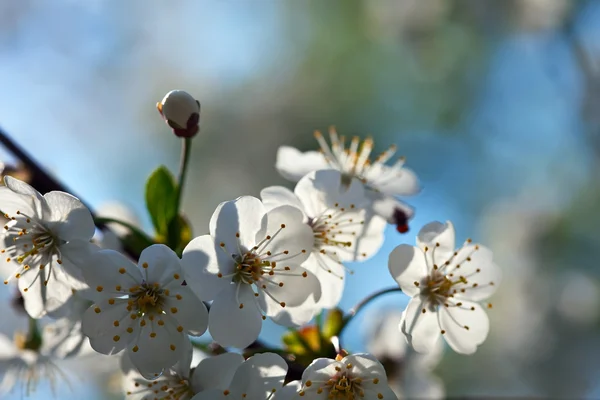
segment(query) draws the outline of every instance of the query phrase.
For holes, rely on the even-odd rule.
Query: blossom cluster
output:
[[[256,345],[265,319],[294,330],[306,325],[324,310],[334,309],[340,301],[348,275],[345,263],[366,261],[380,250],[388,223],[404,234],[415,211],[397,197],[415,195],[420,189],[416,175],[406,167],[403,156],[390,164],[396,150],[393,146],[372,159],[373,140],[341,137],[331,128],[328,141],[319,131],[314,134],[321,150],[304,152],[285,145],[278,150],[276,168],[283,177],[296,182],[293,190],[278,185],[262,189],[260,197],[244,196],[219,204],[211,218],[207,234],[190,239],[180,251],[161,242],[148,245],[136,258],[92,240],[96,226],[92,214],[78,198],[58,190],[42,195],[27,183],[7,176],[0,190],[0,208],[6,220],[2,234],[4,259],[0,269],[9,284],[15,283],[32,322],[48,316],[56,321],[48,325],[55,334],[30,332],[9,346],[14,350],[2,353],[9,366],[3,370],[5,389],[19,379],[30,379],[40,365],[50,365],[54,359],[73,357],[86,346],[103,355],[121,355],[126,396],[137,399],[194,399],[243,398],[254,399],[331,398],[342,399],[395,399],[400,395],[390,381],[382,363],[370,353],[349,354],[341,348],[331,358],[319,357],[306,365],[300,379],[289,381],[287,365],[295,359],[266,351],[246,358],[237,352]],[[421,354],[440,353],[441,337],[457,353],[471,354],[485,341],[490,326],[483,302],[499,284],[499,268],[493,263],[491,250],[469,240],[457,248],[452,222],[425,224],[416,237],[416,246],[401,244],[389,254],[389,272],[404,293],[412,298],[400,317],[386,333],[386,341],[402,343],[403,348]],[[159,111],[176,135],[188,140],[198,132],[200,104],[186,92],[172,91],[159,104]],[[223,352],[192,363],[196,338],[207,332]]]

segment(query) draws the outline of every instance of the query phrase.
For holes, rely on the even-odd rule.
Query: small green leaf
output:
[[[168,229],[169,225],[177,213],[177,186],[174,178],[168,169],[164,166],[160,166],[149,177],[146,184],[146,191],[145,195],[147,208],[152,220],[152,222],[158,235],[167,237]]]
[[[342,311],[336,308],[330,311],[327,316],[324,322],[322,329],[322,334],[324,338],[329,339],[334,336],[338,336],[343,325],[344,316]]]

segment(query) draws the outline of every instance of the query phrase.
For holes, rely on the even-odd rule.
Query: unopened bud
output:
[[[189,138],[195,136],[199,129],[200,107],[200,103],[187,92],[179,90],[173,90],[166,94],[162,101],[157,104],[157,108],[167,123],[173,130],[176,136],[180,137]]]

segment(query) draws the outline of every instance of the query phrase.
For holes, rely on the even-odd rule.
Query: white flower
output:
[[[303,221],[302,211],[293,206],[281,206],[266,212],[260,200],[250,196],[243,196],[235,200],[221,203],[210,220],[210,234],[193,239],[184,250],[182,263],[186,273],[186,282],[205,300],[213,300],[209,315],[209,331],[215,341],[224,346],[246,347],[257,338],[261,330],[263,320],[268,316],[280,325],[293,326],[307,322],[313,316],[301,306],[311,297],[317,302],[321,295],[320,283],[313,273],[300,266],[308,257],[313,244],[313,232]]]
[[[417,247],[406,245],[400,245],[393,250],[389,258],[389,270],[404,292],[412,298],[403,314],[401,329],[411,346],[418,352],[426,353],[430,351],[441,333],[452,349],[463,354],[472,354],[486,338],[489,330],[489,322],[485,309],[477,302],[487,298],[494,292],[500,278],[500,269],[492,262],[492,251],[469,240],[459,249],[455,251],[455,234],[453,225],[449,221],[444,224],[437,222],[430,223],[423,227],[417,237]]]
[[[18,286],[24,298],[26,311],[32,318],[39,318],[63,305],[72,294],[72,290],[86,287],[81,278],[80,264],[86,260],[94,246],[89,244],[95,229],[92,217],[88,209],[76,198],[66,193],[55,191],[42,195],[25,183],[10,177],[5,177],[6,186],[0,187],[0,208],[9,222],[4,226],[3,237],[4,245],[1,252],[6,262],[2,267],[2,271],[7,277],[5,284],[14,278],[18,280]]]
[[[83,331],[90,339],[91,346],[98,352],[104,354],[114,354],[126,349],[133,363],[142,375],[149,377],[158,376],[163,370],[176,364],[183,356],[189,340],[186,334],[201,335],[207,328],[207,309],[198,297],[186,286],[182,284],[185,278],[177,255],[165,245],[152,245],[142,252],[137,266],[119,253],[112,250],[101,250],[94,255],[90,267],[84,269],[84,275],[88,284],[97,291],[97,295],[102,300],[90,307],[85,313],[83,319]]]
[[[75,356],[82,354],[87,343],[86,337],[82,333],[80,327],[81,312],[75,312],[68,317],[63,318],[45,326],[39,331],[35,322],[31,320],[29,333],[15,332],[13,341],[4,335],[0,335],[0,394],[8,394],[18,387],[27,395],[34,391],[41,380],[48,380],[53,390],[59,379],[69,384],[69,376],[63,372],[62,368],[70,365],[64,361],[68,359],[73,360]]]
[[[204,359],[206,356],[200,352],[193,350],[190,342],[186,349],[185,355],[173,366],[166,369],[161,376],[156,379],[152,380],[147,379],[142,376],[133,365],[126,352],[122,357],[122,369],[125,374],[122,384],[126,395],[126,400],[153,400],[157,398],[165,400],[188,400],[192,398],[196,392],[202,388],[202,374],[195,374],[192,380],[192,375],[196,368],[192,369],[191,364],[197,365],[199,360],[195,360],[195,358]]]
[[[281,394],[275,398],[278,400],[297,399],[329,399],[350,400],[363,399],[372,400],[381,399],[388,400],[397,398],[387,382],[386,372],[380,362],[371,355],[366,353],[350,355],[343,358],[334,359],[321,358],[314,360],[306,369],[303,374],[300,389],[293,391],[299,385],[295,382],[291,382]]]
[[[311,151],[303,153],[294,148],[286,146],[280,147],[277,154],[276,168],[281,175],[287,179],[297,181],[309,172],[324,169],[334,169],[339,171],[343,174],[345,183],[349,183],[351,178],[357,178],[364,183],[367,190],[366,194],[371,199],[374,212],[384,218],[390,223],[396,224],[399,231],[403,232],[407,230],[407,221],[413,216],[413,210],[404,203],[397,200],[395,196],[407,196],[416,194],[419,190],[418,180],[412,171],[403,167],[405,160],[401,157],[392,166],[385,163],[394,155],[396,148],[392,146],[381,154],[372,162],[369,157],[373,147],[373,141],[369,138],[361,143],[359,137],[353,137],[348,148],[345,148],[345,137],[339,138],[335,130],[330,128],[331,148],[319,131],[315,132],[315,136],[321,148],[321,152]]]
[[[288,368],[286,363],[279,355],[272,353],[257,354],[244,361],[241,355],[233,353],[229,353],[202,360],[192,375],[192,381],[203,382],[204,386],[191,400],[243,399],[260,400],[268,400],[273,399],[275,395],[282,387]]]
[[[445,397],[444,385],[440,379],[433,375],[431,371],[441,361],[443,353],[443,342],[440,337],[435,343],[431,352],[424,354],[415,352],[408,344],[398,328],[402,318],[402,313],[397,311],[382,313],[377,313],[374,320],[367,324],[369,328],[367,350],[383,363],[388,374],[388,384],[400,399],[441,399]]]
[[[319,308],[333,308],[339,303],[344,288],[345,270],[343,261],[362,261],[372,256],[380,248],[384,238],[383,233],[386,223],[382,218],[375,216],[365,220],[367,211],[363,208],[367,202],[362,184],[354,178],[348,186],[341,184],[342,173],[334,170],[321,170],[309,173],[299,181],[293,192],[286,188],[277,186],[265,188],[261,192],[261,197],[266,208],[271,209],[286,204],[298,207],[304,213],[304,222],[313,230],[313,243],[311,255],[303,265],[317,276],[321,282],[322,296],[318,304]]]
[[[197,133],[199,129],[198,125],[200,116],[200,103],[187,92],[179,90],[173,90],[166,94],[160,103],[157,103],[157,109],[165,119],[167,123],[173,130],[176,135],[180,137],[192,137]]]

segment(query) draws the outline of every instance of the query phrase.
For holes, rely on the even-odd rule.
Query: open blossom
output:
[[[285,205],[267,211],[259,199],[249,196],[243,196],[235,200],[221,203],[210,220],[210,234],[193,239],[184,250],[182,262],[186,273],[186,282],[205,300],[213,300],[209,315],[209,331],[215,341],[224,346],[246,347],[258,337],[264,319],[268,316],[277,323],[289,326],[299,325],[308,321],[313,315],[300,307],[312,296],[313,301],[318,301],[321,295],[320,283],[313,273],[299,265],[308,258],[313,245],[313,232],[303,221],[302,212],[295,207]]]
[[[244,361],[241,355],[233,353],[229,353],[202,360],[193,374],[192,379],[202,381],[204,386],[197,387],[198,392],[191,400],[241,399],[264,400],[272,400],[281,389],[288,369],[286,362],[278,354],[270,353],[256,354]]]
[[[0,187],[0,208],[8,220],[3,231],[3,246],[1,252],[5,258],[0,270],[6,275],[5,285],[13,279],[17,279],[19,289],[23,295],[26,310],[31,317],[39,318],[56,309],[66,302],[75,290],[85,288],[80,269],[80,264],[85,261],[93,246],[89,243],[94,233],[94,223],[89,210],[76,198],[66,193],[55,191],[42,195],[26,183],[10,177],[5,177],[5,186]]]
[[[119,253],[112,250],[101,250],[96,253],[84,273],[87,283],[96,290],[99,300],[86,311],[83,317],[83,332],[89,337],[91,346],[98,352],[104,354],[114,354],[126,349],[132,362],[142,375],[148,377],[158,376],[164,369],[173,366],[184,356],[189,344],[187,334],[200,335],[205,332],[207,325],[207,310],[199,298],[183,283],[185,278],[177,255],[165,245],[152,245],[141,253],[138,266]]]
[[[290,382],[275,399],[279,400],[304,399],[308,400],[315,399],[340,399],[349,400],[366,399],[381,400],[398,399],[388,384],[385,370],[379,361],[370,354],[359,354],[349,355],[343,358],[339,356],[335,359],[320,358],[313,361],[303,372],[301,384]]]
[[[343,292],[346,267],[341,263],[347,261],[362,261],[370,257],[380,248],[384,238],[383,233],[386,223],[382,218],[375,216],[367,219],[367,211],[363,208],[367,202],[363,186],[358,180],[354,179],[347,186],[341,184],[342,174],[334,170],[322,170],[309,173],[299,181],[293,192],[286,188],[277,186],[265,188],[261,192],[261,197],[267,210],[286,204],[295,206],[304,213],[304,222],[313,232],[313,242],[311,255],[302,265],[318,276],[322,286],[322,297],[318,304],[318,308],[334,308],[339,302]]]
[[[321,152],[313,151],[301,152],[294,148],[286,146],[280,147],[277,154],[276,168],[281,175],[287,179],[297,181],[309,172],[324,169],[334,169],[340,171],[344,177],[343,182],[349,183],[351,178],[356,178],[365,184],[367,197],[371,200],[373,211],[391,223],[396,225],[399,231],[404,232],[408,229],[407,222],[414,213],[411,207],[396,199],[396,196],[407,196],[416,194],[419,190],[418,180],[412,171],[404,167],[405,158],[400,158],[392,165],[385,164],[394,155],[396,148],[392,146],[371,161],[370,156],[373,146],[373,141],[369,138],[361,143],[359,137],[353,137],[347,149],[344,136],[338,137],[335,128],[330,128],[331,148],[320,132],[315,132],[315,136],[321,148]]]
[[[42,381],[48,381],[52,388],[61,383],[69,383],[69,377],[63,370],[70,366],[67,360],[73,360],[75,356],[84,354],[89,345],[86,338],[81,331],[81,320],[82,312],[73,307],[73,313],[50,324],[46,325],[39,331],[36,324],[30,324],[30,333],[15,332],[13,341],[4,335],[0,334],[0,396],[13,392],[18,389],[22,390],[22,395],[28,395],[36,390],[38,384]]]
[[[436,341],[431,351],[425,354],[416,352],[410,347],[398,328],[402,318],[402,311],[391,311],[377,314],[372,322],[366,325],[370,328],[368,335],[367,350],[383,363],[388,375],[388,383],[399,399],[445,399],[445,394],[443,382],[431,372],[442,360],[444,344],[441,338]]]
[[[428,353],[442,334],[451,348],[460,353],[467,354],[474,353],[479,345],[486,339],[489,329],[489,320],[484,309],[478,302],[487,298],[495,291],[500,278],[500,269],[492,262],[492,252],[483,246],[473,243],[469,240],[459,249],[455,251],[455,233],[452,222],[443,223],[437,222],[429,223],[422,228],[417,237],[417,247],[406,245],[400,245],[393,250],[389,258],[389,270],[404,292],[412,298],[404,312],[400,328],[413,348],[419,352]]]

